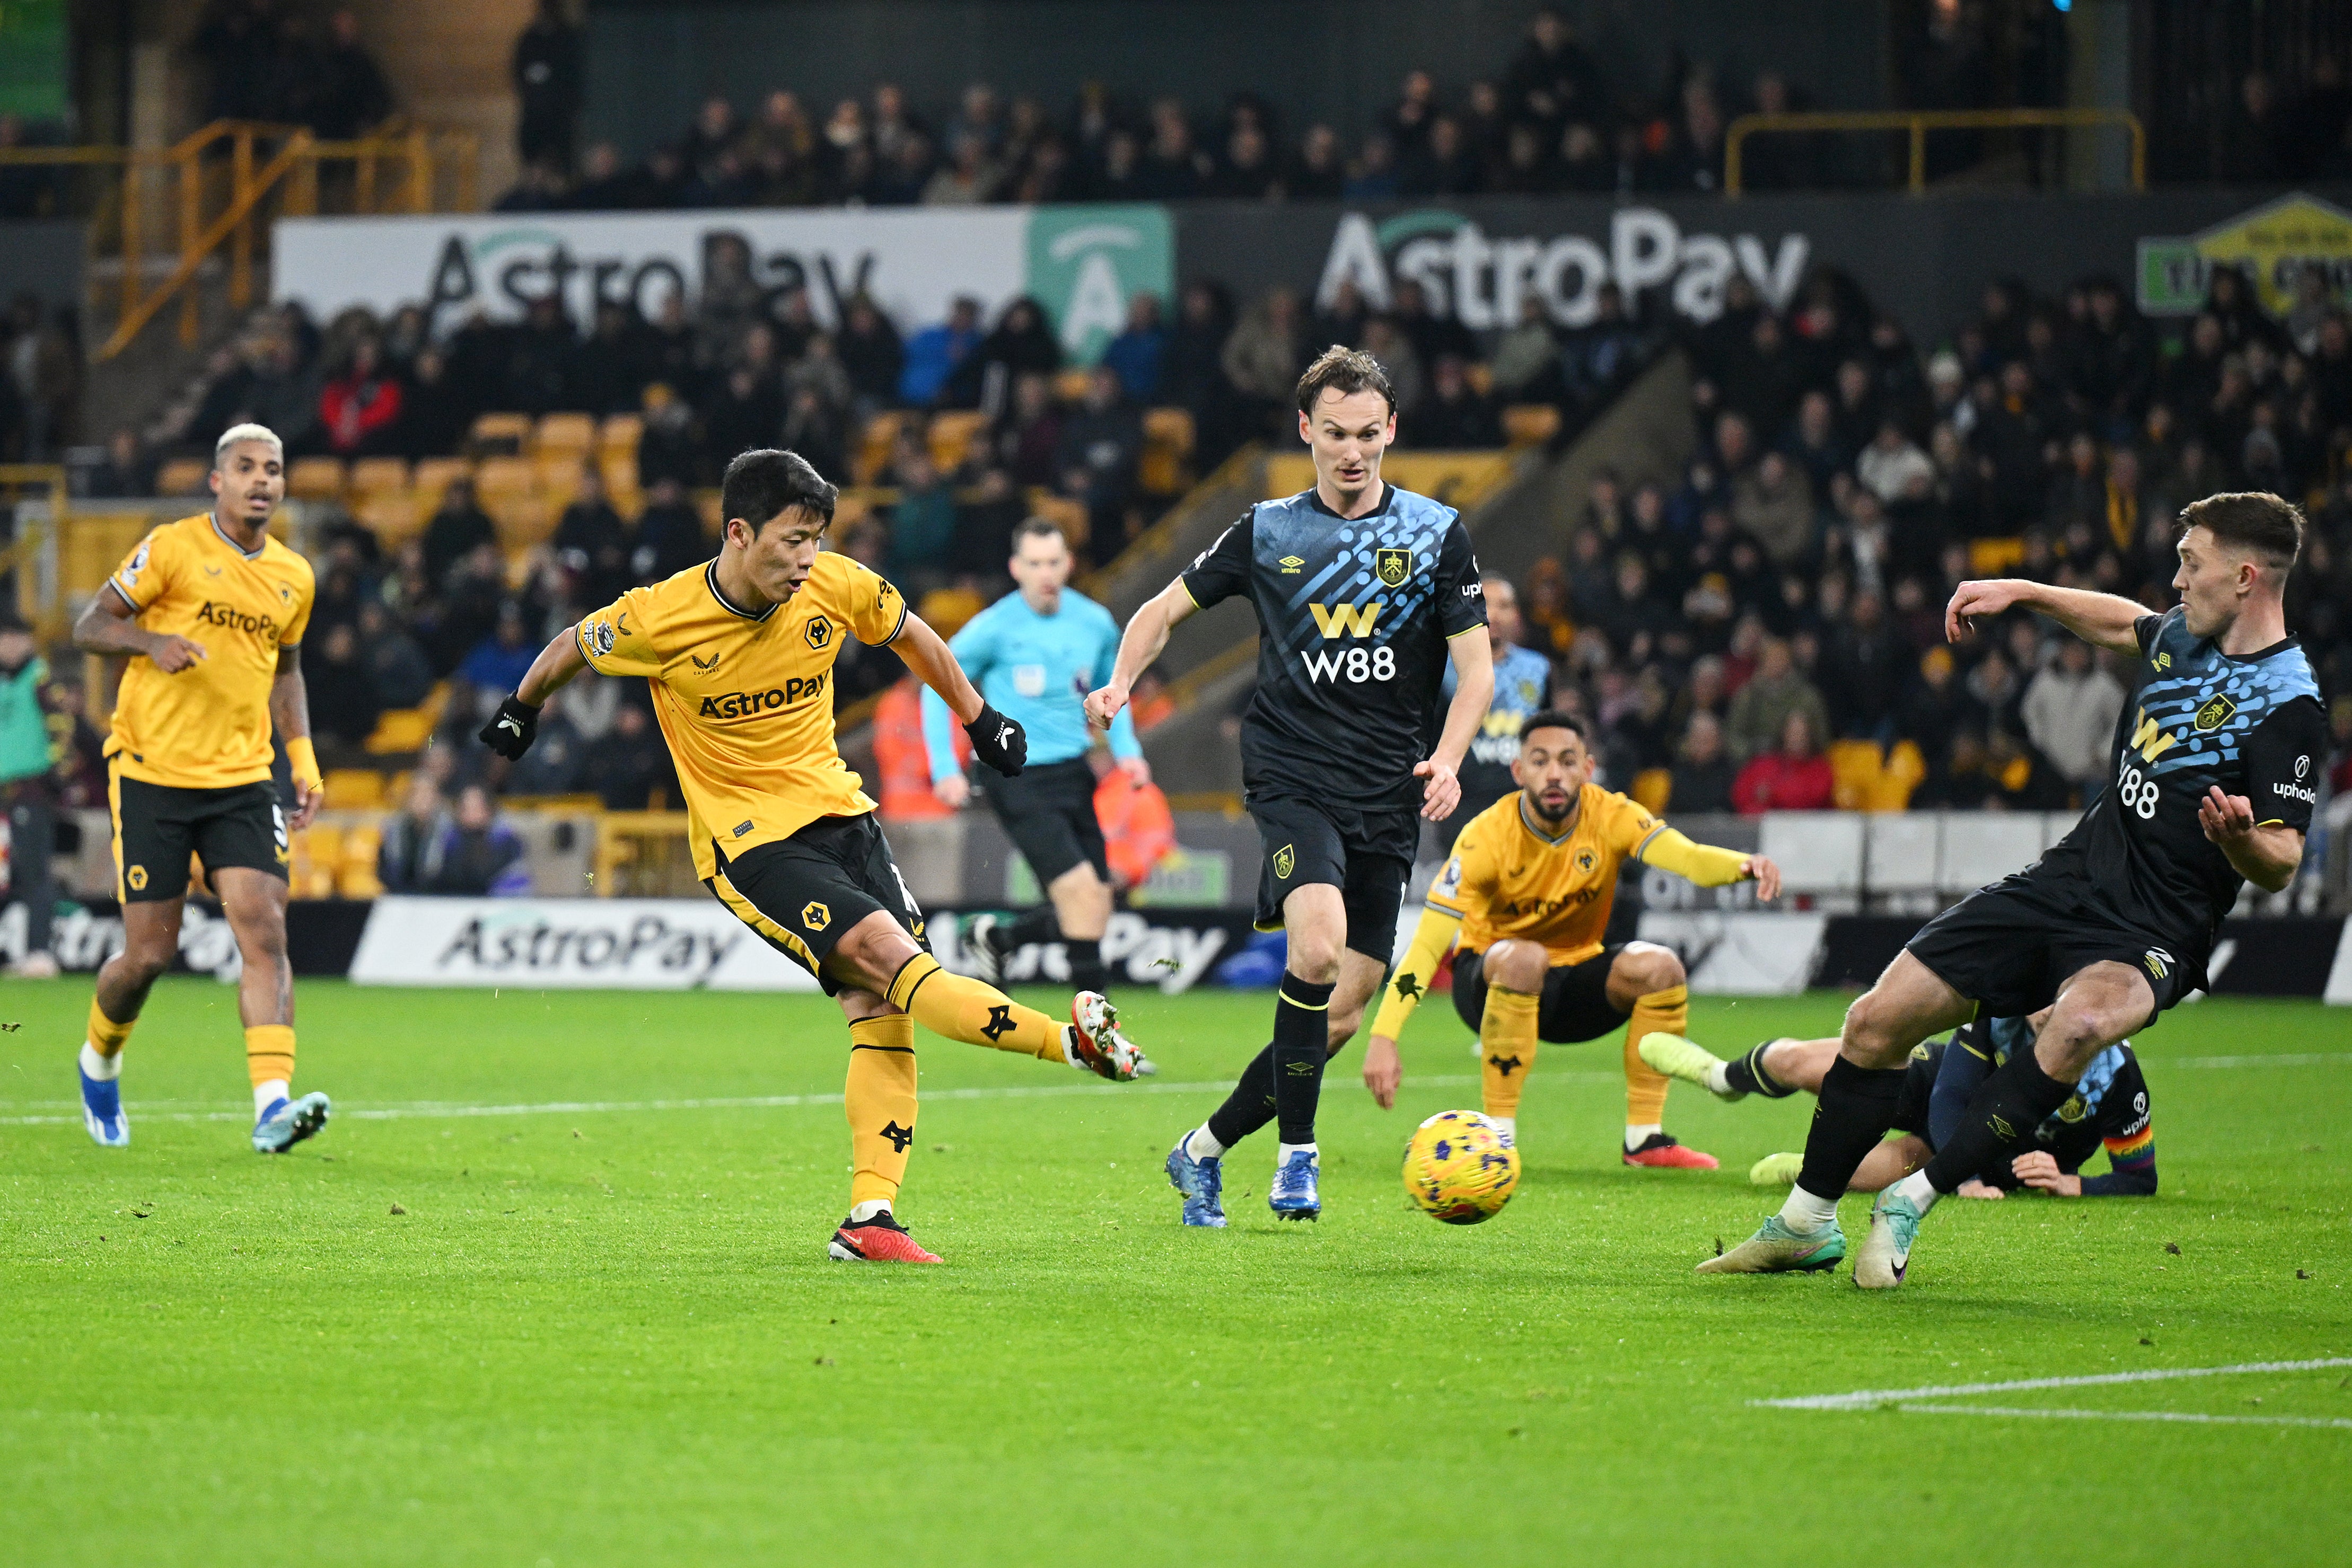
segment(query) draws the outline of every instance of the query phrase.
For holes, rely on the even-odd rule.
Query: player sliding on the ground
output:
[[[2021,1186],[2057,1196],[2153,1196],[2158,1188],[2147,1087],[2127,1040],[2106,1048],[2086,1068],[2071,1098],[2032,1130],[2033,1147],[1971,1176],[1955,1190],[1958,1197],[1997,1199]],[[1978,1019],[1950,1039],[1926,1042],[1912,1051],[1892,1128],[1897,1134],[1872,1148],[1849,1181],[1849,1191],[1878,1192],[1918,1169],[1952,1136],[1979,1085],[2018,1051],[2032,1049],[2034,1022],[2021,1019]],[[1799,1092],[1818,1094],[1822,1078],[1838,1055],[1839,1040],[1775,1040],[1727,1062],[1685,1038],[1654,1032],[1641,1043],[1642,1059],[1659,1071],[1705,1087],[1727,1103],[1753,1094],[1777,1099]],[[1801,1168],[1801,1155],[1786,1153],[1765,1155],[1749,1172],[1758,1186],[1790,1185]],[[2106,1176],[2082,1177],[2081,1166],[2104,1145],[2111,1166]]]
[[[2042,1120],[2066,1103],[2098,1055],[2200,987],[2218,924],[2247,880],[2275,893],[2292,883],[2300,862],[2327,731],[2310,664],[2286,628],[2281,594],[2302,542],[2302,515],[2276,496],[2253,493],[2212,496],[2182,510],[2177,609],[2158,616],[2120,597],[2018,580],[1964,582],[1948,605],[1948,634],[1957,642],[1983,619],[2021,605],[2048,615],[2087,642],[2139,657],[2147,683],[2116,724],[2115,775],[2081,822],[2030,868],[1979,891],[1927,924],[1845,1016],[1839,1057],[1824,1073],[1797,1185],[1781,1210],[1738,1247],[1697,1267],[1707,1273],[1828,1269],[1845,1253],[1835,1206],[1853,1174],[1895,1121],[1911,1047],[1974,1016],[2032,1017],[2049,1008],[2032,1051],[2018,1050],[1976,1090],[1953,1134],[1924,1167],[1880,1193],[1853,1269],[1858,1286],[1889,1290],[1903,1282],[1918,1225],[1938,1197],[2021,1153]]]
[[[319,1132],[331,1111],[326,1094],[291,1095],[296,1039],[286,932],[290,831],[306,828],[324,800],[310,734],[299,647],[311,606],[315,579],[308,560],[267,532],[285,489],[283,449],[278,435],[257,424],[237,424],[219,438],[211,476],[214,509],[154,528],[107,581],[74,626],[75,645],[89,653],[129,655],[106,750],[125,947],[100,968],[79,1061],[86,1129],[103,1146],[129,1143],[119,1080],[125,1046],[154,981],[175,956],[193,851],[218,895],[243,959],[237,998],[257,1118],[250,1139],[257,1153],[279,1154]],[[289,822],[271,779],[273,731],[286,745],[297,804]]]
[[[1353,1035],[1391,956],[1402,898],[1417,849],[1420,816],[1441,821],[1457,806],[1459,764],[1490,703],[1493,673],[1478,569],[1455,510],[1382,481],[1381,457],[1396,434],[1395,402],[1386,372],[1370,355],[1335,346],[1310,365],[1297,386],[1300,437],[1309,444],[1318,483],[1308,492],[1256,505],[1129,622],[1109,684],[1087,697],[1088,717],[1106,727],[1126,705],[1133,681],[1158,658],[1176,623],[1234,594],[1248,594],[1261,630],[1257,683],[1240,739],[1246,801],[1265,843],[1255,918],[1259,930],[1286,929],[1288,946],[1271,1042],[1247,1067],[1223,1108],[1178,1141],[1166,1164],[1190,1226],[1223,1227],[1222,1155],[1271,1118],[1279,1122],[1276,1169],[1267,1201],[1277,1218],[1311,1220],[1320,1213],[1315,1116],[1325,1064]],[[1429,745],[1449,651],[1458,683],[1433,747]]]
[[[1107,991],[1108,977],[1099,950],[1114,904],[1107,846],[1095,805],[1096,777],[1088,759],[1093,739],[1081,706],[1087,692],[1110,671],[1119,636],[1116,621],[1102,606],[1066,586],[1073,560],[1061,529],[1050,522],[1032,517],[1014,530],[1009,570],[1018,588],[969,621],[949,643],[951,653],[989,701],[1022,725],[1028,737],[1029,761],[1017,779],[982,774],[982,788],[1048,898],[1047,904],[1009,923],[984,915],[972,921],[971,945],[984,977],[1002,982],[1006,961],[1024,942],[1062,942],[1072,984],[1080,989]],[[956,762],[945,701],[928,688],[921,696],[922,724],[938,798],[959,810],[970,800],[971,787]],[[1150,777],[1130,717],[1123,715],[1109,729],[1109,753],[1136,779]]]
[[[1680,1145],[1662,1127],[1669,1079],[1647,1063],[1640,1049],[1659,1032],[1678,1036],[1688,1025],[1683,963],[1671,949],[1642,941],[1602,946],[1622,862],[1629,856],[1711,887],[1755,879],[1762,899],[1777,898],[1780,874],[1770,859],[1695,843],[1634,802],[1591,782],[1595,766],[1581,720],[1564,712],[1545,710],[1525,719],[1512,771],[1520,788],[1485,810],[1465,828],[1427,900],[1413,939],[1373,1027],[1363,1066],[1365,1082],[1382,1109],[1392,1107],[1402,1074],[1396,1041],[1455,940],[1451,988],[1457,1015],[1480,1037],[1484,1110],[1516,1141],[1517,1106],[1540,1041],[1564,1043],[1593,1040],[1625,1026],[1626,1126],[1621,1157],[1627,1166],[1713,1169],[1715,1157]]]
[[[797,455],[754,449],[731,461],[722,481],[723,544],[713,561],[627,593],[551,640],[480,738],[510,760],[527,751],[545,697],[582,672],[647,677],[686,798],[696,870],[717,898],[761,937],[811,971],[849,1018],[851,1049],[845,1098],[855,1158],[850,1212],[829,1243],[835,1259],[933,1262],[892,1214],[914,1137],[918,1102],[912,1023],[949,1037],[1128,1081],[1152,1069],[1118,1030],[1115,1009],[1097,993],[1078,994],[1066,1027],[981,982],[943,970],[929,953],[922,915],[898,870],[866,796],[836,751],[830,674],[845,634],[894,651],[962,720],[981,760],[1010,777],[1024,765],[1023,731],[982,701],[940,639],[888,582],[845,555],[822,551],[838,492]]]

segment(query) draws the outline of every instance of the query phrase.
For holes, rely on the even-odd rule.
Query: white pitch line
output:
[[[1750,1406],[1792,1409],[1826,1410],[1866,1409],[1891,1403],[2030,1390],[2136,1384],[2231,1375],[2287,1373],[2352,1367],[2352,1356],[2307,1360],[2252,1363],[2210,1367],[2152,1369],[2133,1372],[1997,1382],[1750,1400]]]
[[[844,1095],[835,1092],[747,1097],[670,1099],[625,1102],[562,1102],[477,1105],[440,1103],[415,1103],[373,1107],[336,1108],[334,1119],[383,1121],[708,1110],[754,1110],[840,1105]],[[921,1091],[924,1103],[1153,1093],[1225,1093],[1231,1091],[1231,1081],[1166,1083],[1146,1081],[1129,1084],[1093,1083],[955,1088]],[[134,1101],[129,1107],[135,1122],[205,1123],[244,1121],[251,1113],[239,1111],[181,1112],[142,1111]],[[0,1126],[80,1125],[79,1113],[0,1117]],[[1409,1086],[1458,1088],[1480,1084],[1477,1075],[1423,1075],[1408,1080]],[[1575,1078],[1616,1080],[1620,1074],[1594,1072],[1549,1074],[1554,1082]]]
[[[2233,1069],[2250,1067],[2302,1067],[2352,1063],[2352,1052],[2308,1052],[2252,1055],[2229,1055],[2173,1059],[2142,1058],[2143,1065],[2190,1069]]]
[[[1982,1416],[2008,1417],[2041,1417],[2208,1424],[2237,1424],[2352,1429],[2352,1419],[2281,1416],[2248,1416],[2158,1411],[2106,1411],[2087,1409],[1957,1406],[1905,1403],[1896,1407],[1906,1413]]]

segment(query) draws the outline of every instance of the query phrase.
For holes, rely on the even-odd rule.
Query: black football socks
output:
[[[1109,985],[1108,970],[1101,955],[1099,939],[1083,939],[1066,937],[1064,941],[1071,986],[1078,991],[1107,992]]]
[[[1769,1074],[1765,1066],[1765,1055],[1773,1042],[1769,1041],[1757,1046],[1741,1057],[1725,1064],[1724,1076],[1729,1088],[1738,1092],[1757,1094],[1769,1098],[1784,1098],[1794,1092],[1790,1086],[1780,1083]]]
[[[1224,1103],[1209,1117],[1206,1124],[1211,1134],[1223,1149],[1228,1149],[1274,1119],[1276,1108],[1274,1081],[1274,1047],[1270,1042],[1248,1063]]]
[[[1796,1186],[1806,1193],[1832,1203],[1845,1193],[1850,1180],[1869,1151],[1879,1144],[1896,1116],[1906,1068],[1875,1070],[1858,1067],[1841,1055],[1834,1061],[1822,1080]]]
[[[2074,1093],[2074,1086],[2051,1078],[2040,1066],[2032,1049],[2019,1049],[1975,1091],[1956,1130],[1925,1167],[1926,1176],[1939,1194],[1949,1194],[1967,1181],[1988,1170],[2006,1170],[2018,1152],[2030,1144],[2035,1128]]]
[[[1315,1122],[1324,1069],[1328,1057],[1328,1005],[1335,985],[1311,983],[1286,971],[1280,982],[1271,1051],[1279,1138],[1284,1145],[1301,1145],[1315,1142]]]

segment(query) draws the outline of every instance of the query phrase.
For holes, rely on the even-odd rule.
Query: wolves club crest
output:
[[[1381,582],[1392,588],[1402,586],[1412,573],[1413,559],[1412,550],[1406,549],[1384,548],[1378,550],[1376,558],[1377,575]]]

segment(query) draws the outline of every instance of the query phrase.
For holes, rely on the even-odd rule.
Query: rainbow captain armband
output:
[[[306,793],[312,789],[322,788],[323,780],[311,738],[306,737],[295,737],[285,742],[292,779],[299,792]]]

